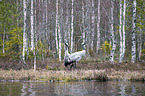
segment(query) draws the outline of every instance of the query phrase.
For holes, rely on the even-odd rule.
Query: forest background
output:
[[[50,64],[42,64],[41,62],[45,63],[49,61],[58,62],[63,62],[65,49],[64,43],[68,42],[69,46],[69,52],[72,53],[77,51],[82,50],[81,43],[84,42],[86,43],[86,60],[92,60],[95,62],[109,62],[113,64],[120,63],[129,62],[134,63],[141,62],[145,63],[145,4],[144,0],[0,0],[0,68],[6,69],[9,68],[18,68],[18,66],[25,67],[23,66],[28,66],[36,70],[36,65],[46,68]]]

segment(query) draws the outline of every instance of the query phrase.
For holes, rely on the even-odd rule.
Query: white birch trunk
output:
[[[120,25],[121,23],[119,31],[120,35],[120,54],[119,63],[123,63],[122,62],[125,52],[125,20],[126,6],[126,0],[124,0],[123,9],[123,14],[122,12],[122,4],[121,0],[120,1]],[[123,19],[123,25],[122,22],[122,17]],[[123,18],[122,16],[123,15]]]
[[[56,0],[56,21],[55,32],[55,36],[56,46],[56,50],[58,53],[58,0]]]
[[[45,33],[46,39],[48,42],[48,32],[47,34],[48,30],[47,26],[48,28],[47,23],[48,25],[47,21],[48,23],[47,18],[47,14],[48,16],[47,9],[47,0],[45,0],[45,2],[46,8],[45,6],[46,10],[45,8],[46,13],[45,11],[46,14],[45,19],[46,17],[45,22],[46,24],[45,25],[46,29],[45,27],[46,31],[46,35]]]
[[[139,43],[139,62],[141,60],[141,56],[142,46],[142,31],[140,27],[139,40],[140,38]]]
[[[67,38],[66,39],[65,43],[66,42],[70,43],[70,21],[69,23],[70,18],[69,5],[70,0],[67,0],[66,7],[66,33],[65,33]]]
[[[136,29],[135,30],[136,26],[136,0],[133,0],[133,17],[132,21],[133,19],[132,24],[132,46],[131,57],[132,55],[131,62],[134,63],[135,63],[136,59],[136,40],[135,42]]]
[[[34,71],[36,71],[36,62],[37,64],[36,59],[37,59],[36,56],[36,52],[35,48],[36,40],[37,39],[36,36],[36,22],[37,24],[36,19],[37,21],[36,16],[36,10],[37,12],[36,8],[37,10],[36,5],[36,0],[35,1],[35,26],[34,39]]]
[[[92,32],[91,39],[91,50],[93,50],[93,49],[94,41],[93,43],[94,38],[95,28],[95,17],[94,8],[95,10],[94,4],[94,0],[92,0],[92,30],[91,34]]]
[[[56,23],[55,34],[56,38],[55,36],[56,42],[56,48],[58,53],[59,59],[60,62],[61,60],[61,35],[60,31],[59,18],[59,13],[58,15],[59,8],[58,10],[59,6],[58,3],[59,5],[59,0],[56,0]]]
[[[60,25],[58,25],[58,30],[59,42],[59,49],[58,47],[59,55],[59,61],[61,61],[61,48],[62,50],[61,45],[61,34],[60,29]]]
[[[73,4],[73,0],[72,0],[72,4],[71,17],[71,48],[70,52],[72,53],[73,49],[73,35],[74,31],[73,26],[73,17],[74,19],[73,14],[73,6],[74,8]]]
[[[123,52],[122,54],[123,51],[123,48],[122,41],[123,43],[122,38],[123,38],[122,33],[122,0],[120,0],[120,15],[119,22],[120,20],[119,28],[120,40],[120,54],[119,63],[123,62],[122,61],[123,56],[122,58],[123,54],[122,56]]]
[[[24,64],[25,64],[25,54],[27,46],[26,32],[26,10],[27,12],[26,7],[26,0],[23,0],[23,5],[24,19],[24,24],[23,37],[23,51],[22,55]]]
[[[5,48],[4,50],[5,46],[5,26],[4,24],[4,29],[3,40],[3,55],[5,52]]]
[[[82,37],[83,35],[83,41],[84,43],[86,39],[85,38],[85,26],[84,22],[85,24],[84,19],[85,19],[84,14],[85,14],[84,11],[84,4],[83,0],[82,1],[82,22],[83,30],[82,28],[83,33]]]
[[[96,48],[97,54],[100,47],[100,0],[98,0],[98,13],[97,26],[97,46]]]
[[[34,20],[33,7],[33,0],[31,0],[31,51],[33,51],[34,47]]]
[[[124,57],[126,47],[125,46],[125,20],[126,22],[125,18],[126,8],[126,0],[124,0],[123,15],[123,51],[122,49],[123,53],[122,51],[122,57]]]
[[[115,0],[111,0],[111,16],[110,14],[111,20],[111,26],[110,30],[111,36],[112,48],[110,56],[110,61],[113,65],[114,63],[114,55],[116,47],[115,35],[114,34],[114,29],[113,25],[114,19],[113,13],[114,9],[114,2],[113,1]]]

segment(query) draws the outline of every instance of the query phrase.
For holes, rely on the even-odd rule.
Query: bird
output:
[[[65,49],[65,57],[67,57],[71,54],[68,52],[68,43],[65,43],[66,48]]]
[[[85,47],[85,43],[82,43],[82,46],[83,50],[81,51],[75,52],[70,54],[69,52],[68,54],[68,46],[66,46],[65,54],[66,56],[65,55],[64,65],[66,69],[69,64],[70,66],[70,71],[72,69],[73,65],[74,62],[75,64],[75,69],[76,67],[76,63],[80,60],[81,60],[82,57],[85,56],[86,52]]]

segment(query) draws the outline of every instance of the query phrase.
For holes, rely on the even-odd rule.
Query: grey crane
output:
[[[68,53],[68,45],[65,44],[66,46],[65,56],[64,65],[66,69],[69,64],[70,66],[70,71],[73,66],[73,63],[75,63],[75,69],[76,67],[76,63],[84,56],[85,56],[86,51],[85,48],[85,43],[82,43],[83,50],[81,51],[76,52],[71,54]]]

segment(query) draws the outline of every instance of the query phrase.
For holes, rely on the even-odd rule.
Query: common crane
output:
[[[66,48],[66,53],[64,53],[68,56],[66,56],[64,62],[65,60],[64,65],[66,69],[69,64],[70,66],[70,71],[73,66],[73,63],[75,63],[75,69],[76,67],[76,63],[84,56],[85,56],[86,51],[85,48],[85,43],[82,43],[83,50],[81,51],[76,52],[71,54],[68,54],[68,48],[67,50]],[[65,47],[67,48],[67,46]]]

